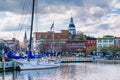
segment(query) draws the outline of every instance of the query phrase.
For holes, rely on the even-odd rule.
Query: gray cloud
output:
[[[19,31],[27,29],[29,29],[29,26],[28,25],[24,25],[20,26],[7,26],[0,30],[4,32],[4,31],[7,32],[5,31],[9,32],[14,31]]]
[[[99,24],[101,25],[97,26],[97,29],[100,30],[108,30],[110,28],[109,24]]]
[[[113,6],[111,6],[111,2],[114,0],[36,0],[36,4],[35,8],[37,8],[37,10],[35,9],[39,14],[40,12],[40,16],[44,15],[45,13],[47,17],[47,13],[48,14],[57,13],[58,15],[61,14],[65,14],[70,15],[68,14],[74,13],[73,16],[75,19],[76,17],[78,21],[77,22],[89,27],[90,26],[94,26],[92,27],[90,28],[94,28],[97,30],[93,32],[89,32],[88,30],[88,33],[96,34],[97,33],[96,31],[102,30],[106,30],[110,29],[110,25],[111,26],[109,22],[106,24],[99,24],[102,23],[102,17],[106,16],[106,15],[111,13],[113,12],[112,9],[113,11]],[[0,9],[1,13],[2,11],[6,12],[6,11],[15,13],[20,14],[22,13],[22,9],[25,14],[30,14],[31,10],[31,8],[32,0],[1,0],[0,3]],[[8,31],[19,30],[18,27],[12,27],[8,26],[10,27],[6,27],[2,30],[4,31]],[[58,26],[59,26],[59,24],[65,25],[67,27],[66,25],[69,24],[69,19],[65,19],[67,20],[59,21],[60,22],[64,22],[62,23],[55,24]],[[57,30],[61,29],[59,28],[57,29],[55,30]],[[78,26],[82,26],[80,25],[75,25]],[[65,12],[68,11],[68,13]],[[56,15],[55,17],[57,17]],[[45,22],[44,24],[46,24]],[[73,11],[75,12],[72,12]],[[61,25],[60,26],[61,28]]]
[[[4,11],[5,12],[6,11],[16,13],[22,13],[22,9],[24,9],[26,7],[28,9],[31,7],[29,6],[31,2],[31,0],[27,1],[27,2],[24,0],[1,0],[0,3],[0,11]],[[23,8],[23,6],[24,6],[24,7]]]
[[[36,0],[36,4],[35,8],[36,12],[38,12],[42,14],[57,13],[61,14],[62,12],[63,14],[67,11],[72,9],[75,10],[76,14],[76,17],[80,18],[79,17],[83,20],[86,20],[86,18],[96,17],[97,18],[101,17],[105,14],[107,14],[110,10],[111,9],[110,2],[112,1],[106,0],[102,0],[98,1],[94,0]],[[8,11],[21,14],[22,12],[28,14],[32,11],[31,10],[32,0],[1,0],[0,5],[0,11]],[[93,13],[95,14],[90,14],[90,8],[93,7],[99,7],[105,10],[101,12],[98,12],[100,11]],[[72,14],[72,11],[71,12]]]
[[[43,13],[56,12],[64,12],[65,9],[68,9],[75,6],[75,5],[78,6],[83,6],[83,4],[82,0],[34,0],[36,1],[35,5],[36,3],[37,7],[35,6],[37,9],[38,7],[37,12]],[[28,13],[31,11],[32,0],[1,0],[0,3],[0,11],[8,11],[18,13],[22,13],[22,9],[29,10]]]

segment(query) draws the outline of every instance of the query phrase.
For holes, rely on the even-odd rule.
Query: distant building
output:
[[[47,40],[51,41],[53,38],[53,32],[34,32],[34,38],[35,42],[40,42],[46,40]],[[54,40],[60,40],[60,39],[64,41],[65,39],[65,42],[68,38],[69,40],[69,34],[68,30],[63,30],[59,33],[54,32]]]
[[[43,44],[42,45],[38,47],[42,47],[40,48],[45,50],[46,49],[50,49],[53,45],[54,47],[54,51],[57,51],[55,52],[60,51],[63,49],[63,44],[64,46],[66,42],[69,38],[69,34],[68,30],[63,30],[59,33],[54,32],[54,33],[50,31],[51,32],[34,32],[34,42],[36,45],[37,47],[39,44]]]
[[[8,47],[6,40],[0,39],[0,53],[2,53],[3,48],[5,52],[7,52],[9,48]]]
[[[7,44],[11,50],[12,49],[14,51],[18,51],[20,49],[20,45],[19,40],[15,39],[17,38],[13,38],[10,40],[6,40]]]
[[[76,29],[75,25],[73,21],[73,20],[72,16],[70,19],[70,23],[68,29],[69,29],[69,33],[71,38],[74,39],[76,35]]]
[[[110,35],[104,35],[103,38],[114,38],[114,36]]]
[[[97,38],[97,51],[99,52],[101,48],[106,47],[104,46],[109,46],[114,45],[114,38]]]
[[[67,41],[66,42],[67,46],[69,50],[67,51],[74,52],[81,52],[85,53],[86,51],[86,41],[84,40],[69,40]]]
[[[115,45],[119,47],[120,47],[120,37],[116,37],[114,38],[115,42]]]
[[[96,44],[97,46],[96,39],[97,38],[89,38],[91,37],[87,38],[86,43],[86,50],[89,49],[93,48],[96,49]]]

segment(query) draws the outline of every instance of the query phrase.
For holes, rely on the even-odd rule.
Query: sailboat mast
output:
[[[33,25],[34,15],[34,10],[35,0],[32,0],[32,13],[31,18],[31,22],[30,35],[30,40],[29,47],[29,51],[31,51],[32,38]]]

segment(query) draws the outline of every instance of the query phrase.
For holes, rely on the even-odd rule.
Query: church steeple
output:
[[[69,27],[69,32],[72,39],[74,39],[76,35],[76,28],[73,21],[73,17],[71,15]]]
[[[24,43],[24,49],[27,50],[28,44],[27,35],[26,30],[25,30],[23,43]]]
[[[26,31],[25,29],[24,40],[27,40],[27,36]]]

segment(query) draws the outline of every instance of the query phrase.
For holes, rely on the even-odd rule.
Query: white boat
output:
[[[61,63],[60,57],[55,58],[57,57],[46,57],[50,54],[51,54],[53,53],[49,52],[42,54],[33,55],[32,52],[29,52],[27,56],[27,58],[26,58],[22,56],[16,55],[18,56],[13,55],[12,51],[9,51],[7,54],[7,55],[9,58],[13,58],[14,66],[19,66],[19,69],[22,70],[29,70],[44,69],[53,68],[60,67],[60,63]],[[18,70],[18,67],[17,68]]]
[[[45,61],[41,61],[38,59],[32,59],[29,61],[24,59],[20,59],[18,60],[14,60],[14,61],[18,66],[19,64],[20,70],[31,70],[44,69],[55,68],[60,67],[60,62],[58,61],[53,61],[49,62],[51,61],[46,61],[47,59]]]

